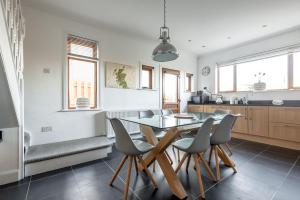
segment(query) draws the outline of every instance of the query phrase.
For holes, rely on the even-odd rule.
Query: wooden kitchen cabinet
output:
[[[269,134],[269,116],[268,107],[264,106],[248,106],[248,111],[247,109],[248,115],[247,114],[248,122],[248,133],[250,134],[267,137]]]
[[[269,128],[269,136],[273,138],[276,138],[289,141],[300,142],[300,108],[298,107],[270,107],[269,110],[270,121]]]
[[[188,105],[188,109],[187,107],[188,112],[204,112],[204,105],[193,105],[192,104]]]
[[[269,110],[270,122],[279,123],[298,124],[300,124],[300,107],[275,107],[273,106],[269,108]]]
[[[215,112],[215,110],[230,110],[230,106],[218,105],[204,105],[204,112],[211,113]]]
[[[233,132],[242,133],[248,133],[248,127],[247,110],[247,106],[231,106],[230,109],[233,115],[234,114],[241,114],[242,116],[237,118],[237,119],[233,128]]]
[[[270,123],[269,130],[270,128],[269,135],[270,137],[279,139],[291,141],[296,142],[300,142],[300,125],[295,124],[277,123]]]

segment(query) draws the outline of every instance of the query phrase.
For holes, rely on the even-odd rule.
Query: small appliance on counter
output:
[[[196,92],[191,96],[191,102],[195,104],[208,104],[210,102],[211,96],[212,95],[209,95],[207,91],[204,91],[200,90]],[[204,89],[206,89],[205,87]]]
[[[217,95],[216,98],[216,104],[222,104],[223,102],[222,98],[224,97],[221,95]]]
[[[278,105],[279,106],[284,104],[283,100],[279,99],[274,99],[272,102],[273,105]]]

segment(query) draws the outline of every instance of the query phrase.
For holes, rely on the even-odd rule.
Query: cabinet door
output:
[[[270,106],[269,111],[270,122],[284,123],[293,124],[299,124],[300,126],[300,108],[298,107],[271,107]]]
[[[247,106],[231,106],[230,109],[233,115],[234,114],[241,114],[242,116],[237,118],[237,119],[233,128],[233,132],[244,133],[248,133],[248,127],[247,110]]]
[[[188,105],[188,112],[204,112],[203,109],[203,105]]]
[[[269,133],[270,137],[279,139],[291,141],[296,142],[300,142],[300,125],[291,124],[279,123],[270,123],[270,131]]]
[[[228,110],[230,109],[229,106],[219,105],[204,105],[204,112],[212,113],[216,111],[214,110]]]
[[[248,122],[249,134],[251,134],[261,136],[268,136],[269,121],[268,117],[269,119],[268,107],[258,106],[249,106],[248,109]]]
[[[204,105],[204,112],[211,113],[213,113],[215,110],[215,106],[211,105]]]

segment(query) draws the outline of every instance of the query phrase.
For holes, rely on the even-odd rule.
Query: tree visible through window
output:
[[[97,108],[97,75],[98,55],[97,44],[96,42],[71,35],[68,35],[67,42],[67,50],[68,80],[68,108],[71,109],[76,108],[76,102],[77,98],[85,97],[89,99],[91,108]]]

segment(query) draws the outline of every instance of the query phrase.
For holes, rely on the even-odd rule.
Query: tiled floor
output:
[[[203,169],[203,180],[206,193],[206,199],[211,200],[300,200],[300,152],[280,148],[251,142],[234,139],[231,143],[231,147],[233,152],[232,158],[237,164],[238,173],[234,174],[232,170],[223,166],[221,168],[221,180],[217,183],[212,182]],[[71,167],[44,174],[33,176],[26,179],[17,184],[8,185],[0,189],[0,200],[82,200],[111,200],[122,199],[124,182],[126,175],[126,169],[122,170],[113,187],[107,186],[121,159],[122,155],[115,151],[108,158],[101,160],[81,165]],[[147,177],[143,173],[137,176],[133,168],[132,174],[130,192],[130,198],[142,200],[153,199],[176,199],[169,190],[166,182],[161,173],[158,164],[154,176],[160,188],[155,192]],[[196,175],[194,171],[191,163],[188,175],[183,169],[178,174],[182,182],[188,193],[188,199],[199,199],[199,194]],[[171,149],[169,151],[174,161],[173,167],[177,165],[175,156]]]

